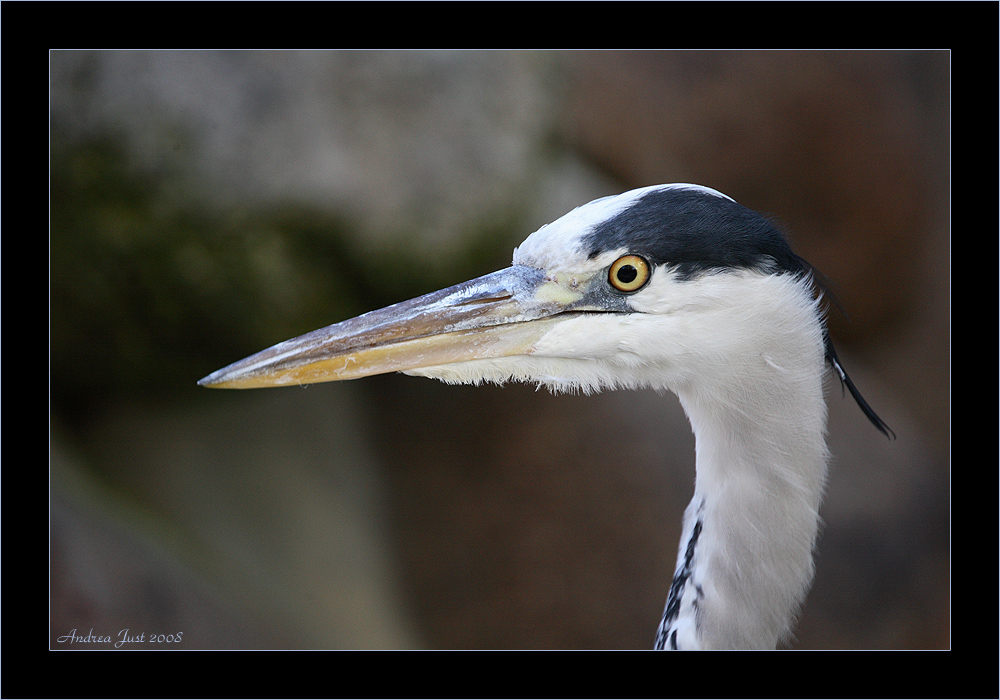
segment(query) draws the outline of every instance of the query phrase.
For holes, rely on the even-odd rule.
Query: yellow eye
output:
[[[625,255],[612,264],[609,271],[609,282],[617,290],[624,293],[632,293],[641,289],[648,281],[650,277],[650,268],[648,263],[641,257],[634,255]]]

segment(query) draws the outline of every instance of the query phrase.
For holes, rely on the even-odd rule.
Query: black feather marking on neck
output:
[[[679,617],[683,595],[693,573],[695,554],[698,540],[703,528],[702,519],[700,514],[694,525],[686,546],[683,559],[679,561],[671,585],[666,604],[654,645],[654,649],[663,651],[669,645],[671,649],[677,650],[677,630],[672,627],[672,623]],[[702,593],[699,585],[695,584],[699,599]]]

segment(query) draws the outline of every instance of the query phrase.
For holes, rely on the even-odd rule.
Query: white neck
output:
[[[790,628],[813,577],[813,552],[818,526],[818,512],[825,480],[828,455],[825,443],[826,408],[823,396],[824,355],[819,317],[814,313],[814,331],[765,340],[767,350],[750,343],[743,361],[708,386],[704,382],[676,389],[695,432],[697,449],[695,494],[685,514],[677,568],[657,642],[659,648],[742,649],[773,648],[790,634]]]

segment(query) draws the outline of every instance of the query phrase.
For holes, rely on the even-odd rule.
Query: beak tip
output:
[[[198,386],[214,389],[245,389],[254,388],[277,387],[300,382],[287,379],[279,374],[275,375],[264,373],[250,372],[231,366],[219,370],[208,375],[197,381]]]
[[[221,388],[226,384],[225,370],[218,370],[198,380],[197,385],[202,387],[211,388]]]

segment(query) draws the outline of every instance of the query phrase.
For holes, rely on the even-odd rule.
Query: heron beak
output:
[[[199,385],[217,388],[253,388],[306,384],[351,379],[397,371],[405,371],[478,359],[530,354],[537,341],[550,329],[558,314],[575,309],[583,294],[584,280],[546,274],[543,270],[517,265],[470,281],[362,315],[288,340],[215,372],[200,380]]]

